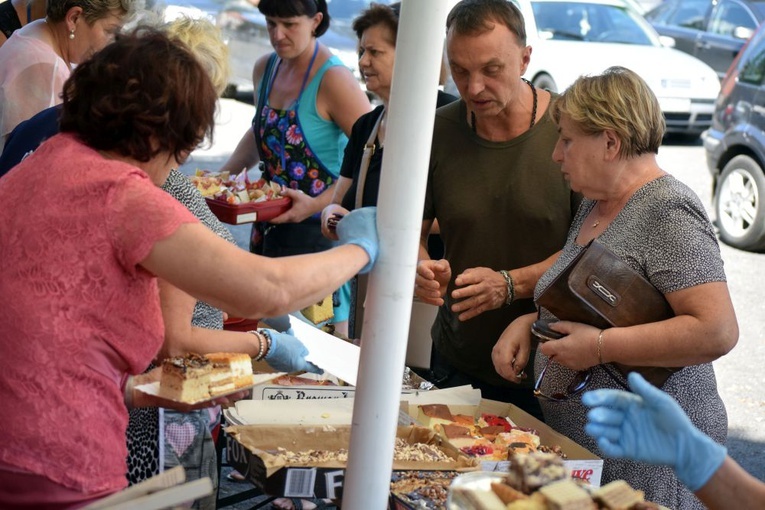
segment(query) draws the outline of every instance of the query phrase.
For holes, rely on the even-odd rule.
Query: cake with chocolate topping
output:
[[[178,401],[194,402],[210,398],[209,388],[210,384],[210,377],[213,370],[212,363],[204,356],[196,354],[190,354],[185,356],[168,358],[162,362],[162,371],[160,383],[160,395],[166,398]]]

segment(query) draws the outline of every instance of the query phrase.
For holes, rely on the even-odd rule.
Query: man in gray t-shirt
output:
[[[534,310],[532,294],[537,280],[561,249],[580,198],[572,193],[551,155],[558,136],[555,124],[545,114],[551,95],[521,78],[532,52],[526,44],[523,16],[513,4],[505,0],[464,0],[456,5],[447,18],[447,53],[453,78],[462,99],[437,110],[427,191],[425,201],[421,255],[415,287],[417,298],[441,307],[432,329],[434,344],[431,376],[440,387],[470,384],[481,389],[484,398],[511,402],[541,419],[540,408],[532,393],[533,374],[519,370],[517,380],[509,383],[495,372],[490,352],[504,329],[517,317]],[[445,249],[444,260],[434,261],[427,256],[427,235],[437,217]],[[519,366],[525,366],[532,353],[518,351]]]

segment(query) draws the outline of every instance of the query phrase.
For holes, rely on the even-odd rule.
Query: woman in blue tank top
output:
[[[322,209],[331,202],[334,185],[338,178],[343,152],[354,122],[371,109],[368,99],[351,72],[317,39],[330,27],[326,0],[261,0],[257,8],[265,15],[271,43],[275,52],[257,60],[253,73],[253,82],[256,86],[257,110],[252,127],[248,130],[227,162],[221,169],[236,173],[262,162],[263,177],[284,186],[284,194],[293,200],[291,209],[267,223],[256,223],[252,230],[251,251],[268,256],[285,256],[323,251],[332,245],[322,236],[319,218]],[[339,331],[344,333],[348,317],[349,298],[347,289],[341,289],[340,298],[335,300],[335,324],[340,323]]]

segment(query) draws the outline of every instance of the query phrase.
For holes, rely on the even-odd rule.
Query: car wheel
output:
[[[547,90],[551,92],[557,92],[557,87],[554,80],[550,75],[544,73],[535,77],[532,82],[534,86],[538,88]]]
[[[720,237],[723,242],[737,248],[750,251],[765,251],[765,176],[762,169],[752,157],[744,155],[738,155],[726,164],[719,179],[715,200],[715,211],[720,231]]]

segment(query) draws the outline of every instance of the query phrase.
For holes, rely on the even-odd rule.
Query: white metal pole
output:
[[[445,22],[450,3],[443,0],[403,0],[397,39],[397,47],[379,194],[377,219],[380,244],[380,256],[370,277],[367,296],[348,462],[344,486],[342,508],[348,510],[385,510],[389,501],[391,471],[412,302],[419,241],[441,61],[445,36]]]

